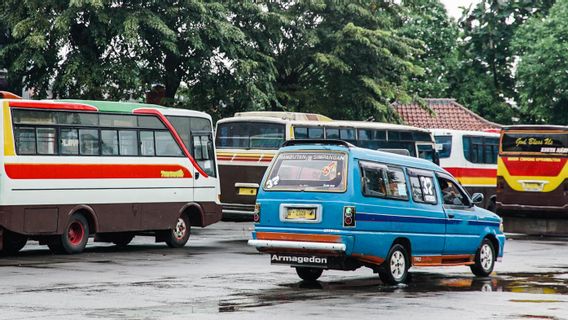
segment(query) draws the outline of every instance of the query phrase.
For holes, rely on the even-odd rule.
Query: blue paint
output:
[[[275,190],[283,187],[279,183],[286,176],[271,177],[277,183],[268,189],[267,184],[273,168],[279,165],[279,158],[275,158],[267,172],[259,189],[257,200],[260,205],[260,222],[256,224],[252,239],[257,239],[257,232],[272,232],[298,234],[315,234],[338,235],[346,247],[346,255],[366,255],[384,259],[396,239],[403,238],[410,242],[412,256],[436,256],[454,254],[475,254],[484,237],[493,237],[499,241],[498,255],[502,257],[505,237],[499,229],[501,218],[486,210],[473,206],[456,206],[444,205],[442,191],[437,178],[440,174],[450,176],[446,171],[429,161],[416,158],[353,147],[313,145],[297,145],[280,149],[279,155],[286,153],[311,153],[318,152],[343,153],[347,160],[345,189],[337,192],[326,192],[310,190],[309,186],[298,190]],[[373,197],[364,194],[362,162],[388,166],[402,171],[407,190],[396,187],[399,192],[398,197]],[[307,221],[287,221],[281,214],[281,206],[287,204],[300,205],[309,208],[321,205],[321,221],[316,223]],[[426,180],[422,182],[431,189],[420,189],[423,196],[428,192],[432,192],[431,202],[414,200],[411,185],[411,176],[420,178],[423,174]],[[356,208],[354,227],[343,227],[344,209],[347,205]],[[306,164],[306,176],[319,176],[318,171]],[[301,172],[287,169],[290,175],[301,175]],[[331,166],[323,167],[322,174],[328,174]]]

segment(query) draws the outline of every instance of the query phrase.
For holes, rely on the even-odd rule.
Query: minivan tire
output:
[[[323,271],[324,270],[320,268],[300,267],[296,267],[296,271],[299,277],[303,280],[307,282],[315,282],[322,275]]]
[[[408,276],[408,270],[410,267],[409,255],[406,249],[403,245],[399,244],[394,244],[391,248],[387,256],[387,258],[383,263],[378,273],[381,280],[384,284],[391,285],[395,285],[407,282]]]
[[[477,251],[475,257],[474,264],[470,266],[470,268],[473,274],[479,277],[485,277],[489,276],[492,272],[494,268],[495,262],[495,249],[492,243],[489,239],[485,238],[480,246]]]

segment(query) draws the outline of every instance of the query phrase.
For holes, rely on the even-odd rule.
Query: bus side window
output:
[[[78,129],[72,129],[62,128],[60,131],[60,148],[61,154],[66,155],[77,155],[79,152],[79,144]]]
[[[156,154],[158,156],[182,156],[183,154],[180,148],[174,139],[169,131],[154,131],[155,138]]]
[[[17,127],[15,131],[16,149],[18,154],[26,155],[29,154],[36,154],[36,133],[35,128],[21,127]]]
[[[138,142],[137,131],[133,130],[119,130],[119,151],[120,155],[133,156],[138,155]]]
[[[103,156],[115,156],[119,154],[118,141],[118,132],[115,130],[101,130],[101,147]]]

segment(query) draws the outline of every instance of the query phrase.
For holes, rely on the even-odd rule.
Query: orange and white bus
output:
[[[494,132],[471,131],[461,130],[439,129],[430,129],[436,141],[436,147],[440,161],[440,166],[452,174],[458,181],[470,194],[479,193],[484,194],[484,200],[478,205],[494,212],[496,200],[496,185],[497,163],[499,140],[499,134]]]
[[[53,252],[76,253],[83,251],[90,235],[97,241],[112,242],[118,245],[127,245],[135,235],[152,233],[158,242],[165,242],[171,247],[181,247],[188,241],[191,226],[203,227],[221,220],[221,212],[218,199],[220,191],[212,135],[212,118],[204,113],[145,104],[96,101],[43,101],[4,99],[0,101],[2,127],[0,139],[3,143],[0,153],[0,237],[3,253],[15,253],[23,247],[28,239],[38,240],[40,244],[47,244]]]
[[[562,235],[568,235],[568,126],[540,125],[518,125],[504,128],[501,135],[500,153],[497,176],[497,213],[504,216],[505,228],[510,232]]]
[[[391,151],[435,161],[434,141],[431,134],[427,130],[409,126],[383,123],[356,121],[335,121],[321,115],[315,114],[276,112],[243,112],[217,122],[216,135],[216,144],[220,174],[221,198],[224,216],[230,218],[252,218],[255,206],[257,190],[267,167],[284,141],[294,139],[335,139],[347,141],[357,146],[376,150]]]

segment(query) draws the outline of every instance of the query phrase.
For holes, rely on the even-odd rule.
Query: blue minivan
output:
[[[256,224],[249,244],[270,255],[271,263],[292,265],[304,281],[316,281],[325,269],[354,270],[362,266],[372,268],[386,285],[406,282],[409,267],[468,265],[476,276],[486,277],[493,271],[495,261],[502,258],[505,238],[500,217],[475,205],[483,200],[482,194],[474,194],[472,198],[449,173],[431,162],[416,158],[355,147],[347,142],[327,140],[296,140],[286,142],[272,162],[264,177],[258,196],[254,217]]]

